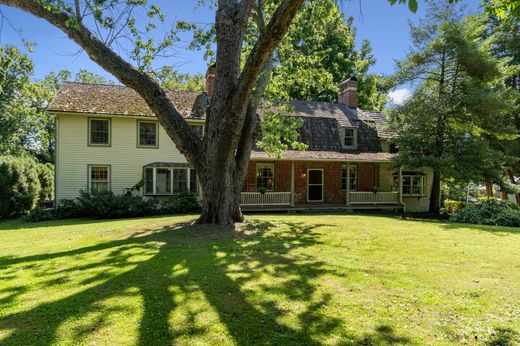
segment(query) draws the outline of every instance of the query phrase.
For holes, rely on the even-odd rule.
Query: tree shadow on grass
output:
[[[4,345],[46,345],[60,342],[59,329],[70,320],[82,320],[80,327],[70,330],[76,343],[80,343],[93,332],[107,323],[112,313],[129,313],[130,307],[122,305],[108,308],[102,302],[108,299],[127,296],[132,297],[139,296],[142,300],[142,315],[140,319],[137,344],[142,345],[157,345],[170,344],[195,336],[204,336],[212,326],[199,323],[201,316],[206,316],[212,312],[217,315],[215,323],[222,323],[227,334],[237,345],[264,344],[305,345],[319,344],[322,338],[335,334],[346,344],[411,343],[409,339],[399,336],[388,327],[382,326],[376,329],[373,334],[357,336],[347,334],[340,318],[328,315],[322,310],[332,299],[330,293],[319,291],[316,283],[325,275],[339,275],[325,263],[299,250],[321,244],[318,234],[312,230],[323,225],[308,225],[297,223],[274,224],[254,221],[239,232],[217,230],[213,227],[180,225],[156,230],[144,230],[129,238],[53,254],[0,259],[0,268],[8,269],[13,266],[22,265],[27,268],[41,264],[35,271],[42,278],[49,278],[42,289],[57,289],[63,282],[56,279],[56,274],[66,278],[77,272],[93,273],[78,283],[84,289],[58,300],[46,302],[27,310],[0,316],[0,332],[5,329],[10,333],[0,342]],[[98,260],[75,265],[79,256],[94,256],[101,252],[108,252]],[[171,315],[182,309],[183,323],[172,323]],[[66,268],[56,268],[54,260],[69,260],[73,264]],[[195,301],[202,298],[208,306],[196,306]],[[13,294],[22,294],[26,290],[13,288]],[[290,310],[296,305],[301,307],[297,312]],[[135,255],[147,257],[137,261]],[[110,269],[122,269],[126,271],[115,272]],[[15,298],[8,295],[9,303]],[[95,313],[95,317],[86,317]]]

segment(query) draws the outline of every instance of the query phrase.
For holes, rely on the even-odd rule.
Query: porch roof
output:
[[[306,151],[288,150],[282,152],[282,160],[323,161],[353,161],[357,162],[361,161],[374,162],[390,162],[395,154],[384,152],[348,152],[326,151]],[[275,160],[276,158],[271,157],[262,151],[254,150],[251,154],[251,159],[259,159],[261,160],[266,159]]]

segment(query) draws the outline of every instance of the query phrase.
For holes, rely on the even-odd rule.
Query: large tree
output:
[[[399,135],[398,141],[399,149],[397,160],[400,164],[415,167],[431,167],[434,171],[430,208],[430,212],[438,212],[440,207],[441,177],[456,177],[458,181],[492,181],[501,183],[502,166],[505,159],[501,152],[493,149],[484,138],[489,135],[498,138],[505,138],[512,131],[507,117],[511,104],[509,89],[502,82],[502,78],[507,71],[505,67],[507,60],[495,56],[492,52],[494,37],[482,38],[488,24],[486,16],[464,18],[450,5],[442,4],[438,5],[432,4],[426,18],[417,26],[412,26],[411,33],[414,48],[404,60],[398,62],[396,78],[400,82],[417,82],[417,91],[403,106],[393,110],[394,118]]]
[[[244,180],[253,142],[253,136],[256,125],[256,108],[262,88],[255,88],[258,78],[288,29],[303,0],[264,1],[260,0],[224,0],[216,2],[216,10],[214,30],[216,42],[216,73],[215,90],[207,110],[207,120],[205,126],[205,137],[201,140],[189,126],[160,85],[147,71],[153,57],[160,55],[176,41],[175,31],[165,34],[164,40],[154,41],[149,34],[157,25],[157,21],[164,21],[164,16],[156,5],[148,5],[146,0],[76,0],[72,1],[50,0],[0,0],[0,4],[18,8],[45,20],[62,31],[85,51],[89,57],[125,85],[132,88],[144,99],[176,146],[197,171],[203,188],[202,212],[198,222],[230,225],[243,219],[239,204],[241,186]],[[133,41],[134,46],[126,57],[134,60],[136,67],[114,50],[119,38]],[[247,54],[242,58],[244,40],[251,21],[255,24],[257,33]],[[154,19],[140,28],[134,16],[135,7],[147,6],[144,15]],[[398,0],[407,4],[413,12],[417,6],[417,0]],[[254,89],[256,97],[252,98]]]

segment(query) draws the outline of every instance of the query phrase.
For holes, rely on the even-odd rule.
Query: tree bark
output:
[[[64,32],[72,40],[82,47],[91,59],[114,76],[122,83],[135,90],[146,102],[178,149],[194,167],[198,173],[203,190],[202,211],[198,223],[213,223],[228,226],[244,221],[240,208],[240,192],[244,180],[253,141],[253,134],[256,127],[256,103],[251,101],[251,96],[257,80],[267,61],[284,36],[303,0],[282,0],[266,25],[262,27],[260,35],[241,70],[241,61],[242,45],[254,0],[218,0],[216,19],[216,36],[217,44],[215,89],[208,108],[204,139],[201,141],[191,129],[161,87],[147,74],[131,65],[98,38],[81,22],[81,18],[39,0],[0,0],[0,4],[18,8],[45,20]]]
[[[441,189],[441,173],[437,171],[434,171],[432,185],[432,189],[430,199],[430,203],[429,212],[433,213],[438,214],[440,213],[440,209]]]
[[[494,197],[493,188],[493,184],[490,182],[486,182],[486,197],[490,198]]]

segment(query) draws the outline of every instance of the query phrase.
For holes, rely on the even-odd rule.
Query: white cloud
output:
[[[411,97],[412,93],[409,89],[405,88],[400,88],[402,89],[397,89],[389,92],[387,97],[389,102],[396,105],[402,105],[407,99]]]

